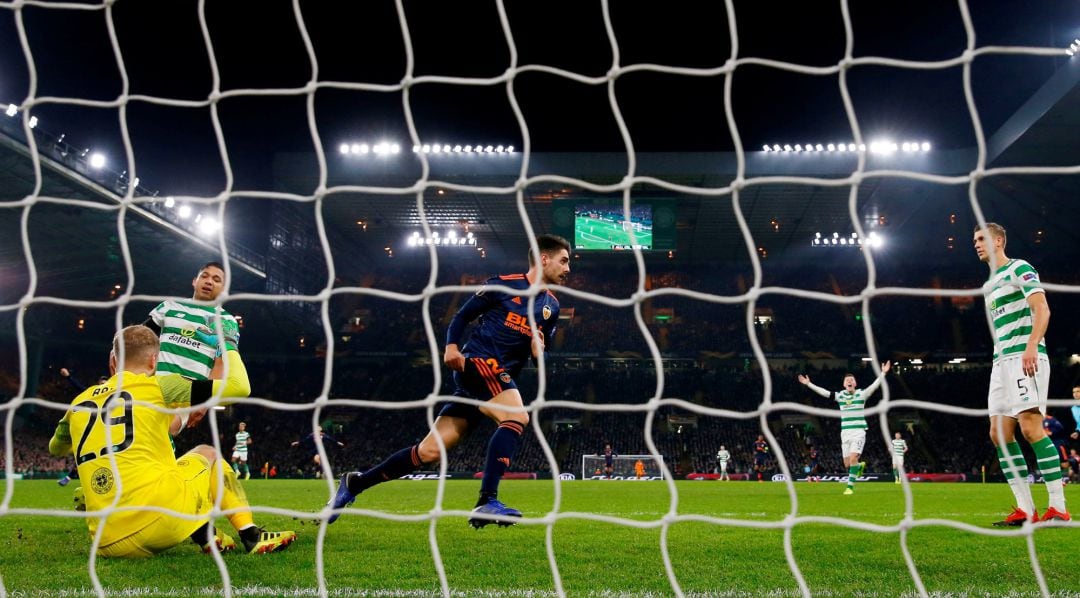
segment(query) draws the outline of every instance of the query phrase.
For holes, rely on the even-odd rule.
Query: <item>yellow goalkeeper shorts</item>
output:
[[[154,492],[143,504],[152,505],[173,510],[179,513],[198,515],[207,514],[214,504],[211,491],[212,476],[209,463],[205,457],[196,453],[187,453],[177,461],[178,471],[173,474],[167,474]],[[149,557],[169,549],[183,542],[205,523],[207,519],[185,519],[163,514],[149,525],[109,545],[99,547],[97,555],[110,558],[138,558]]]

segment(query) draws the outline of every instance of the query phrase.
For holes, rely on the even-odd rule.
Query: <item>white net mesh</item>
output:
[[[995,55],[1065,56],[1063,48],[979,46],[966,1],[958,3],[967,37],[965,52],[950,59],[930,62],[853,55],[854,35],[848,2],[841,2],[845,35],[844,57],[834,65],[818,67],[740,55],[737,13],[731,0],[725,4],[732,52],[725,64],[711,68],[672,67],[653,64],[623,64],[608,1],[600,3],[613,59],[606,75],[593,76],[541,64],[520,64],[514,33],[503,2],[495,3],[510,58],[502,75],[486,78],[415,75],[410,23],[402,2],[395,4],[405,49],[405,75],[397,85],[322,80],[299,0],[292,5],[312,72],[308,83],[288,89],[222,89],[214,42],[207,24],[205,1],[198,4],[199,23],[209,58],[213,86],[206,99],[190,100],[131,94],[113,18],[114,3],[90,4],[18,0],[0,5],[13,16],[30,75],[29,93],[17,106],[33,161],[35,190],[20,201],[3,204],[3,209],[21,211],[23,255],[30,271],[29,289],[18,301],[0,307],[16,314],[15,330],[19,348],[19,391],[1,409],[5,414],[5,474],[11,480],[15,437],[13,431],[14,414],[22,406],[66,407],[27,395],[28,365],[26,307],[48,304],[89,309],[116,309],[116,328],[131,316],[123,310],[130,302],[163,300],[163,296],[133,295],[135,269],[126,234],[128,215],[159,199],[139,195],[137,184],[129,185],[117,204],[107,205],[42,193],[43,164],[30,126],[36,106],[59,105],[118,109],[128,171],[133,182],[137,177],[126,112],[132,102],[163,106],[208,108],[226,177],[224,189],[215,196],[181,198],[187,202],[216,207],[219,222],[226,219],[226,203],[240,196],[312,204],[323,256],[332,256],[324,215],[324,202],[337,192],[414,196],[424,236],[432,234],[424,191],[439,188],[485,195],[513,195],[525,235],[533,240],[538,232],[531,218],[525,192],[532,184],[557,183],[598,193],[621,193],[624,209],[623,229],[630,233],[631,189],[642,183],[670,192],[730,203],[753,268],[753,282],[744,293],[724,296],[675,288],[645,289],[646,263],[639,248],[633,251],[638,277],[635,293],[624,300],[568,288],[558,289],[562,295],[615,308],[631,308],[657,374],[653,396],[642,404],[594,404],[547,397],[544,357],[539,360],[539,390],[529,409],[534,431],[553,473],[554,499],[547,514],[527,514],[520,525],[544,527],[553,592],[566,595],[555,546],[556,523],[569,519],[589,519],[628,527],[660,530],[659,550],[672,594],[685,594],[669,549],[669,529],[680,522],[704,522],[712,525],[783,530],[785,558],[801,595],[811,595],[792,546],[792,532],[797,525],[819,523],[873,532],[899,534],[901,551],[917,593],[928,594],[908,544],[908,532],[919,527],[942,526],[976,534],[1025,537],[1039,593],[1050,593],[1035,548],[1033,526],[1001,532],[950,520],[916,518],[910,487],[904,483],[904,515],[896,525],[875,525],[846,518],[801,515],[789,460],[765,418],[782,410],[835,419],[837,411],[775,400],[769,365],[754,328],[755,305],[763,296],[774,295],[860,306],[867,348],[877,374],[880,361],[870,319],[870,301],[885,296],[938,297],[979,297],[985,289],[954,290],[878,287],[873,247],[863,248],[868,280],[861,292],[848,296],[764,285],[758,247],[743,212],[742,193],[752,187],[777,184],[848,188],[851,225],[861,238],[866,232],[856,207],[861,183],[888,177],[967,187],[971,208],[980,224],[985,222],[977,191],[978,181],[1006,174],[1080,174],[1080,166],[986,168],[987,145],[971,87],[971,64],[979,57]],[[846,79],[851,68],[863,66],[932,70],[962,67],[965,94],[977,145],[977,165],[964,176],[945,176],[905,170],[868,170],[866,153],[859,152],[856,170],[837,178],[786,176],[746,177],[746,155],[731,102],[735,72],[748,64],[813,76],[837,76],[854,144],[865,143]],[[503,87],[524,141],[517,182],[504,188],[433,180],[427,156],[419,153],[423,173],[411,186],[394,188],[355,185],[328,187],[327,159],[315,116],[315,92],[330,89],[401,94],[411,144],[422,144],[409,96],[417,85],[430,84]],[[767,522],[679,513],[680,492],[653,438],[654,420],[660,408],[676,408],[698,415],[737,421],[758,420],[785,478],[791,508],[783,520]],[[736,173],[730,184],[719,187],[696,187],[638,174],[634,144],[614,89],[620,77],[632,72],[650,72],[682,77],[722,77],[724,84],[723,114],[735,148]],[[644,415],[644,442],[654,463],[660,464],[671,499],[660,518],[644,520],[564,510],[558,462],[538,421],[543,410],[560,408]],[[759,408],[750,412],[711,408],[680,398],[666,398],[662,354],[642,314],[642,303],[666,295],[745,308],[746,331],[765,384]],[[604,87],[629,161],[623,179],[611,185],[557,175],[529,176],[532,154],[529,125],[515,95],[515,78],[530,72],[539,72],[590,86]],[[313,194],[235,190],[228,146],[219,115],[220,101],[243,96],[297,97],[306,101],[307,122],[316,156],[319,182]],[[128,286],[109,302],[74,300],[40,295],[28,224],[32,209],[47,203],[115,213]],[[29,7],[52,11],[102,11],[122,81],[122,92],[113,100],[101,101],[37,95],[38,67],[26,35],[23,14]],[[329,399],[336,334],[327,308],[335,296],[354,295],[421,305],[430,355],[441,355],[438,331],[431,316],[431,301],[441,293],[474,292],[478,286],[436,286],[439,252],[430,245],[431,275],[421,293],[409,294],[373,288],[334,287],[335,263],[327,258],[325,284],[318,294],[223,294],[219,301],[288,302],[304,301],[319,304],[327,354],[324,382],[312,404],[295,404],[252,398],[250,404],[286,412],[310,411],[313,427],[330,406],[384,409],[426,408],[429,425],[434,421],[444,372],[437,358],[433,360],[434,391],[422,400],[401,402]],[[402,522],[429,521],[430,551],[442,595],[453,593],[441,555],[436,524],[445,517],[466,518],[470,512],[444,508],[445,480],[440,478],[434,504],[421,517],[354,508],[349,513]],[[901,406],[968,416],[985,416],[985,411],[959,408],[935,402],[892,400],[887,382],[880,401],[866,412],[878,418],[885,443],[891,440],[888,412]],[[325,570],[327,527],[323,522],[318,531],[314,562],[319,596],[329,594]],[[81,516],[47,509],[11,507],[15,484],[7,483],[0,515]],[[228,564],[215,552],[223,593],[232,595]],[[96,572],[97,560],[91,548],[88,566],[95,593],[106,595]],[[323,443],[317,440],[329,496],[335,491]],[[300,517],[311,514],[258,504],[255,512]],[[217,233],[214,248],[223,255],[231,255],[223,233]],[[1076,292],[1068,285],[1044,284],[1051,292]],[[208,420],[214,437],[219,437],[218,421],[213,414]],[[545,290],[536,284],[527,293],[530,302]],[[229,280],[236,264],[225,260]],[[219,452],[228,453],[231,447],[218,445]],[[448,472],[445,459],[439,472]]]

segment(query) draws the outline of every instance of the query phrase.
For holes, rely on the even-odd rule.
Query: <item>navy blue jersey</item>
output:
[[[314,453],[317,453],[317,447],[315,443],[315,433],[310,433],[299,441],[301,447]],[[324,447],[327,451],[339,443],[334,437],[324,432],[321,433]]]
[[[763,455],[768,453],[769,449],[767,441],[763,440],[755,440],[754,443],[754,453]]]
[[[524,290],[531,285],[524,274],[511,274],[491,278],[486,281],[485,286],[466,302],[455,315],[449,326],[446,340],[447,344],[459,344],[467,323],[479,318],[479,324],[461,351],[466,358],[496,359],[496,366],[515,378],[531,356],[531,332],[528,319],[528,297],[509,294],[488,288],[495,285]],[[535,301],[535,321],[547,344],[554,336],[559,313],[559,301],[549,290],[538,296]]]

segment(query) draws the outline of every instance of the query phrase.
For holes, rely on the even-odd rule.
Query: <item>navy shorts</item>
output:
[[[767,465],[767,455],[763,453],[756,453],[754,457],[754,465]]]
[[[466,357],[464,372],[454,371],[453,378],[456,388],[452,395],[486,401],[507,390],[518,388],[511,375],[503,370],[495,358]],[[472,425],[485,419],[478,406],[454,402],[446,402],[437,415],[463,418]]]

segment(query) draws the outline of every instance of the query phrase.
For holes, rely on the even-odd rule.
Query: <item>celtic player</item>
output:
[[[904,458],[909,449],[906,440],[903,439],[900,432],[896,432],[894,438],[891,442],[893,458],[893,472],[895,483],[900,484],[901,482],[900,473],[904,465]]]
[[[995,446],[1001,467],[1017,502],[1012,513],[995,526],[1021,526],[1025,521],[1040,522],[1027,481],[1027,465],[1015,436],[1018,423],[1024,437],[1032,447],[1049,496],[1049,506],[1041,521],[1069,521],[1071,517],[1066,510],[1059,456],[1052,442],[1043,429],[1050,370],[1044,339],[1050,316],[1050,311],[1036,271],[1027,261],[1010,259],[1005,255],[1006,231],[1000,224],[988,223],[985,228],[976,227],[973,240],[977,256],[991,268],[990,282],[992,287],[986,299],[994,335],[994,353],[988,397],[991,439]]]
[[[841,412],[841,444],[844,463],[848,470],[848,480],[844,495],[853,494],[855,481],[865,468],[865,463],[859,461],[864,445],[868,426],[863,413],[867,398],[875,392],[885,376],[891,368],[891,362],[887,360],[881,367],[882,375],[864,389],[858,389],[854,374],[845,374],[843,381],[844,389],[833,393],[811,383],[810,378],[805,375],[798,375],[798,381],[821,396],[827,398],[835,397]]]
[[[723,481],[725,478],[730,482],[730,476],[728,472],[728,466],[731,456],[729,452],[724,445],[721,445],[716,456],[719,468],[719,480]]]
[[[241,421],[238,425],[238,431],[235,435],[235,442],[231,458],[233,470],[238,477],[240,476],[242,471],[245,480],[250,479],[250,471],[248,463],[248,457],[249,447],[252,443],[251,435],[246,430],[246,423]]]

